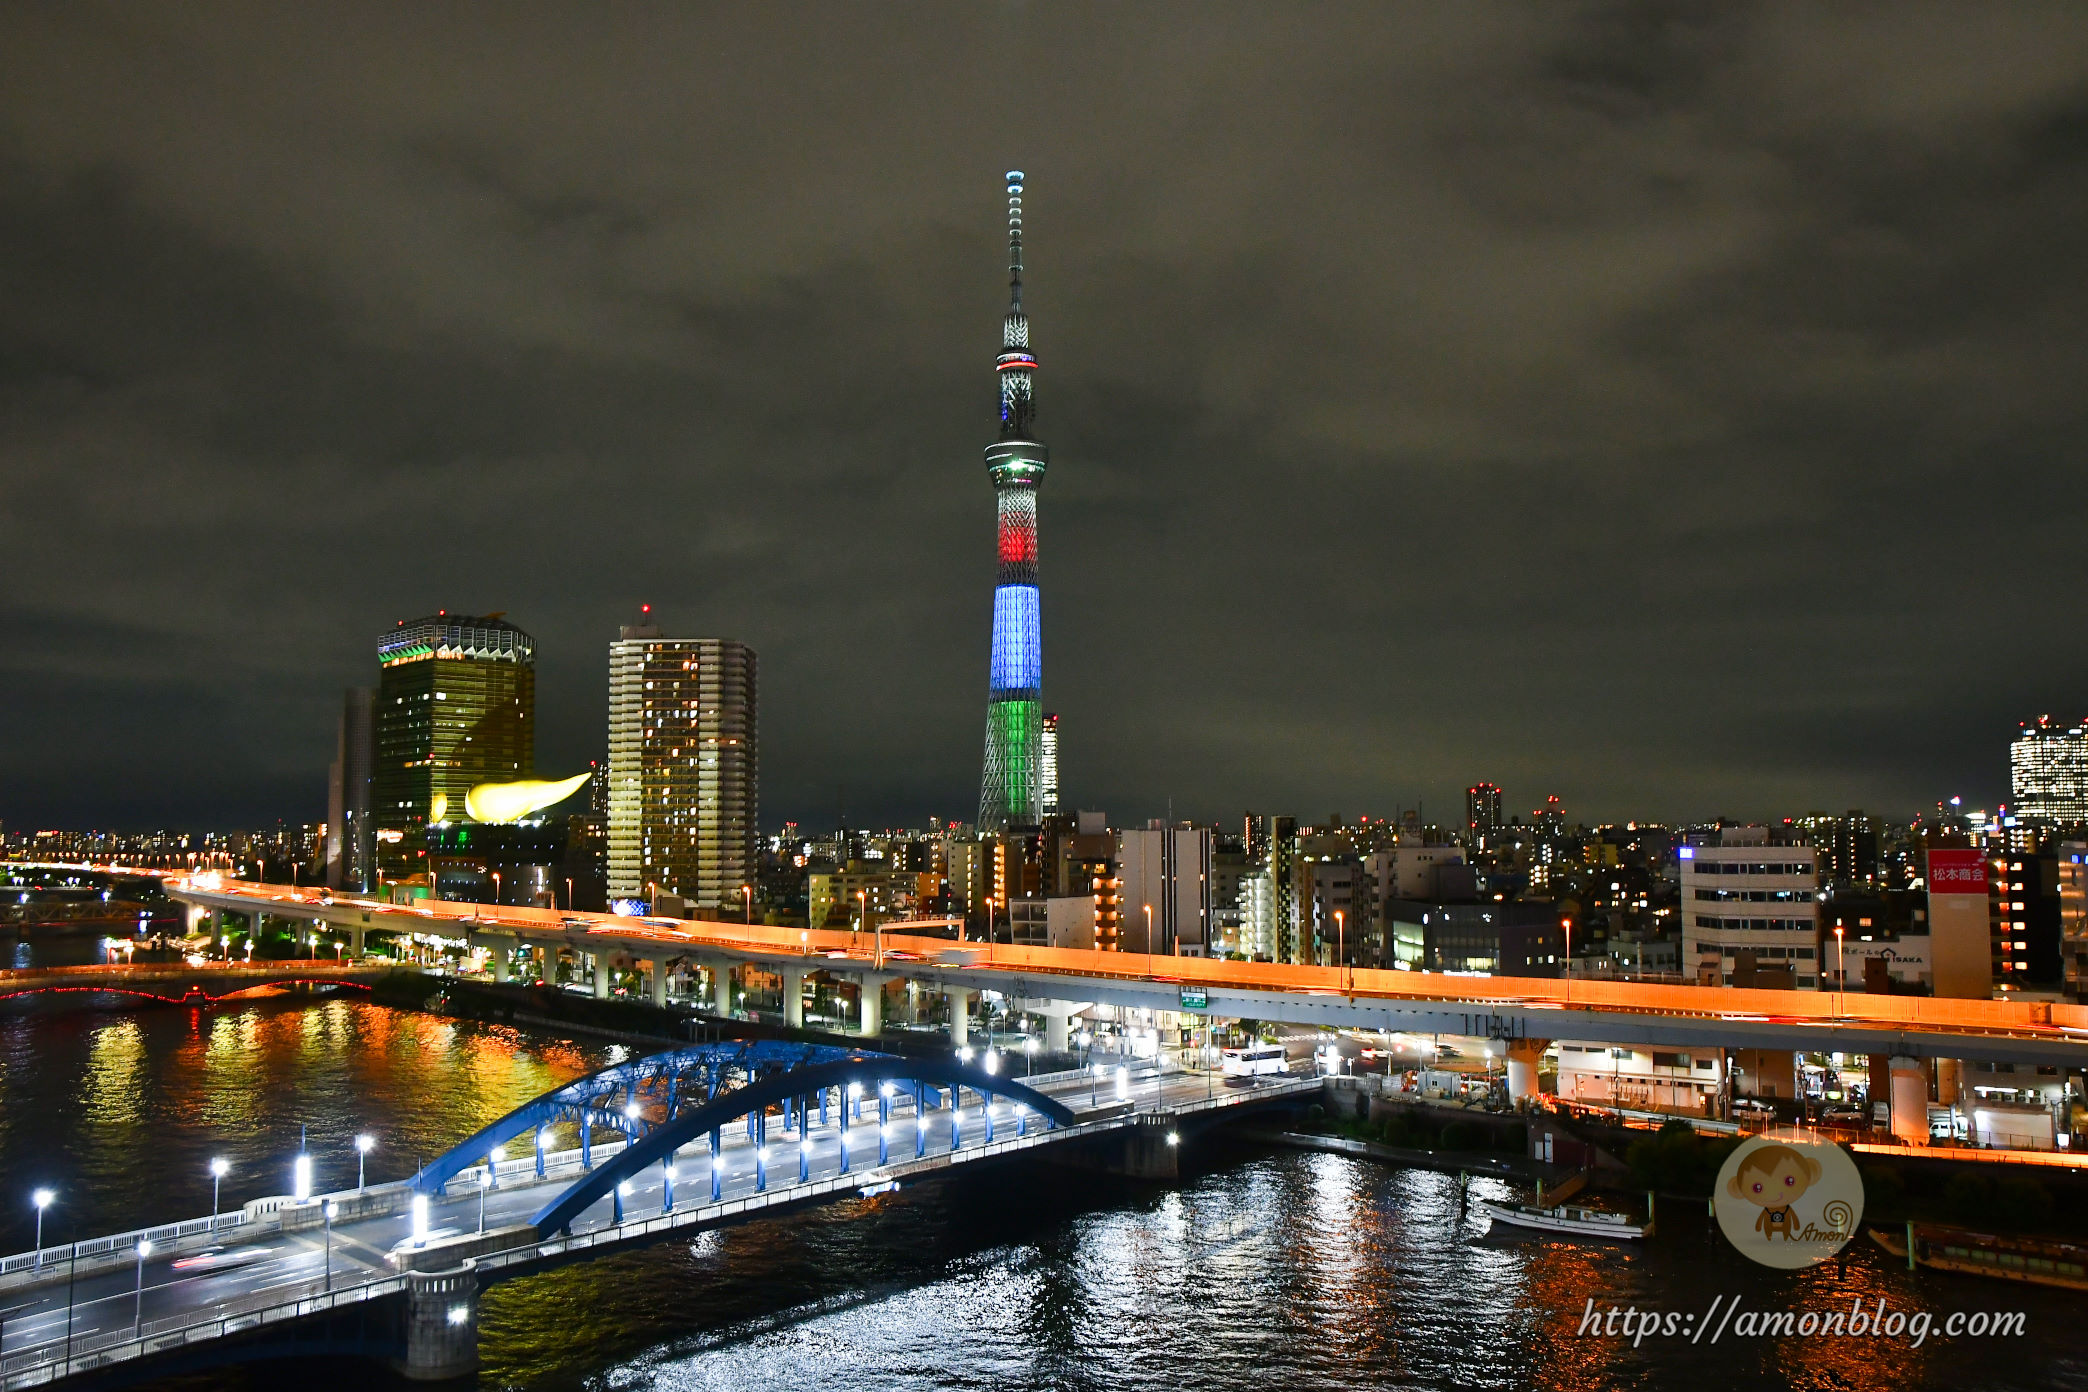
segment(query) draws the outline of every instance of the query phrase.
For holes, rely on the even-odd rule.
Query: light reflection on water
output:
[[[1727,1248],[1693,1206],[1664,1204],[1657,1239],[1639,1247],[1495,1238],[1476,1208],[1460,1212],[1455,1176],[1384,1168],[1338,1155],[1232,1150],[1201,1141],[1187,1153],[1204,1167],[1175,1188],[1142,1186],[1049,1166],[1011,1167],[676,1242],[495,1287],[484,1300],[481,1387],[543,1389],[1089,1389],[1116,1392],[1193,1388],[1320,1389],[1896,1388],[2088,1389],[2078,1342],[2079,1296],[1902,1270],[1865,1247],[1847,1264],[1785,1274],[1753,1266]],[[392,1178],[517,1103],[607,1060],[609,1050],[349,1002],[0,1019],[0,1176],[14,1192],[48,1180],[61,1190],[60,1211],[84,1214],[84,1234],[208,1209],[210,1155],[234,1160],[225,1202],[282,1190],[301,1123],[309,1123],[322,1184],[352,1184],[356,1131],[379,1135],[371,1178]],[[1574,1336],[1584,1301],[1693,1311],[1734,1293],[1756,1309],[1846,1309],[1853,1297],[1899,1309],[2026,1309],[2030,1336],[2011,1342],[1935,1339],[1919,1352],[1885,1340],[1628,1341]],[[408,1385],[363,1363],[258,1367],[163,1385],[274,1389],[293,1377],[310,1392]],[[0,1246],[26,1246],[25,1205],[7,1204]],[[1471,1196],[1507,1196],[1505,1184],[1480,1179]]]
[[[742,1229],[494,1289],[485,1302],[482,1386],[725,1389],[871,1386],[903,1392],[981,1387],[1139,1392],[1211,1387],[1486,1389],[1731,1388],[2088,1388],[2088,1368],[2071,1339],[2080,1304],[2071,1294],[1903,1272],[1870,1249],[1805,1273],[1769,1272],[1732,1253],[1693,1206],[1674,1208],[1650,1248],[1495,1238],[1476,1209],[1460,1214],[1455,1176],[1388,1169],[1340,1156],[1242,1151],[1168,1192],[1053,1169],[1009,1170]],[[1763,1310],[1838,1309],[1885,1294],[1890,1309],[2028,1309],[2031,1337],[2022,1341],[1933,1340],[1920,1352],[1879,1340],[1630,1341],[1576,1336],[1584,1301],[1699,1311],[1721,1293]],[[1472,1195],[1506,1195],[1507,1186],[1481,1179]]]

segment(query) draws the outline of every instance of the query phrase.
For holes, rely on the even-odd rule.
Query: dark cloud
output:
[[[395,618],[436,608],[505,610],[540,638],[541,763],[557,772],[601,751],[607,640],[642,600],[680,629],[745,637],[762,653],[765,820],[967,815],[975,799],[991,564],[990,369],[1001,296],[998,171],[1025,167],[1043,410],[1047,704],[1063,713],[1069,797],[1120,814],[1391,810],[1490,777],[1524,807],[1553,790],[1588,815],[1749,815],[2004,796],[2002,745],[2025,715],[2079,715],[2088,663],[2067,614],[2080,569],[2088,219],[2088,19],[2075,7],[1810,9],[1651,4],[1437,10],[1015,6],[877,12],[850,7],[611,13],[585,6],[506,9],[14,6],[0,17],[0,785],[8,821],[246,820],[317,815],[338,688],[371,679],[373,637]]]

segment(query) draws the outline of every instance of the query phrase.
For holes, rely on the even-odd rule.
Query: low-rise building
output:
[[[1695,833],[1677,851],[1680,866],[1683,964],[1700,979],[1722,981],[1732,973],[1740,951],[1751,951],[1758,965],[1788,964],[1795,987],[1812,990],[1820,985],[1818,917],[1819,876],[1817,850],[1784,837],[1772,837],[1767,827],[1727,827],[1716,833]]]
[[[1495,975],[1550,977],[1561,975],[1565,951],[1564,932],[1551,904],[1527,902],[1456,904],[1393,901],[1383,907],[1391,959],[1383,965],[1396,969]]]

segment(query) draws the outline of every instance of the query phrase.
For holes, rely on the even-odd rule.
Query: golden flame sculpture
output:
[[[438,824],[444,821],[448,808],[448,799],[445,793],[436,793],[432,795],[427,819],[429,824]]]
[[[517,821],[531,813],[564,800],[588,781],[590,774],[583,773],[558,781],[532,780],[479,784],[470,789],[465,798],[466,811],[474,820],[487,823],[508,823]]]

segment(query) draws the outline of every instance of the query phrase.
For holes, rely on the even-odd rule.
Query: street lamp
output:
[[[358,1154],[358,1190],[365,1188],[366,1158],[375,1145],[374,1137],[368,1134],[360,1134],[356,1136],[354,1144]]]
[[[222,1179],[229,1171],[229,1163],[224,1157],[216,1157],[209,1162],[209,1172],[213,1179],[213,1221],[219,1214],[220,1208],[219,1201]]]
[[[1337,966],[1345,965],[1345,914],[1343,910],[1338,909],[1333,912],[1337,923]]]
[[[1143,906],[1146,932],[1145,945],[1146,952],[1150,954],[1153,950],[1152,925],[1152,905],[1148,903]]]
[[[500,872],[495,871],[490,873],[493,881],[495,898],[493,902],[497,907],[501,902],[501,894],[500,885],[501,877]]]
[[[325,1233],[324,1240],[324,1274],[323,1289],[327,1291],[331,1290],[331,1229],[337,1214],[337,1204],[330,1200],[323,1207]]]
[[[741,890],[745,901],[746,911],[746,924],[752,925],[752,884],[742,885]]]
[[[293,1196],[299,1203],[307,1200],[311,1197],[312,1179],[312,1163],[309,1154],[301,1152],[294,1160],[293,1171]]]
[[[1837,950],[1837,969],[1836,974],[1838,991],[1846,993],[1846,983],[1843,948],[1844,925],[1837,924],[1834,930]],[[1842,1006],[1839,1002],[1837,1013],[1841,1013]]]
[[[493,1180],[493,1169],[490,1159],[480,1175],[478,1218],[478,1230],[481,1235],[485,1232],[486,1216],[486,1197]]]
[[[141,1333],[142,1321],[142,1288],[144,1263],[151,1253],[154,1245],[151,1240],[141,1238],[136,1245],[136,1281],[134,1299],[134,1339]]]
[[[37,1188],[32,1195],[32,1200],[36,1213],[36,1252],[35,1265],[36,1269],[40,1269],[42,1264],[42,1236],[44,1212],[55,1199],[55,1192],[48,1188]]]

